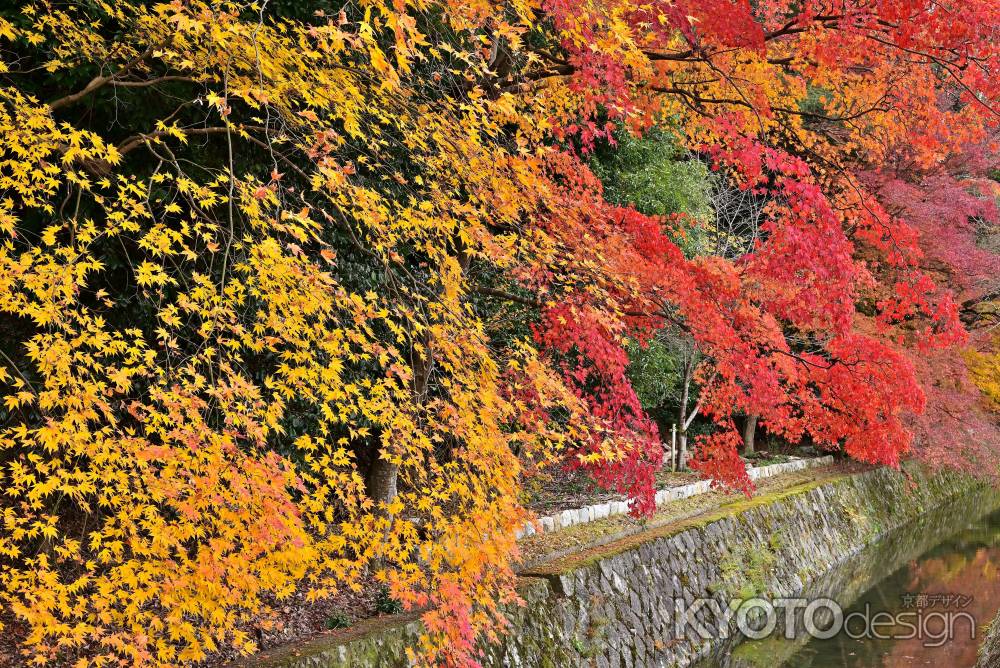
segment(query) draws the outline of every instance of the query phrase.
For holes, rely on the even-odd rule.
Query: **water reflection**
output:
[[[901,638],[915,635],[914,630],[921,629],[923,638],[895,639],[851,639],[845,632],[832,639],[810,641],[784,665],[791,667],[812,668],[856,668],[911,666],[946,666],[958,668],[975,665],[982,632],[977,628],[974,639],[968,623],[969,616],[983,626],[993,619],[1000,605],[1000,580],[996,577],[1000,562],[1000,513],[994,513],[937,546],[889,576],[869,590],[847,613],[874,613],[884,611],[897,618],[903,613],[911,613],[900,620],[912,626],[888,625],[880,629],[880,635]]]
[[[785,640],[779,632],[764,641],[746,642],[733,649],[729,647],[700,666],[734,668],[892,668],[910,666],[940,666],[958,668],[975,666],[984,628],[1000,610],[1000,498],[994,492],[976,494],[928,515],[925,519],[899,531],[854,558],[810,587],[805,595],[811,597],[829,596],[842,604],[853,635],[859,635],[864,623],[861,614],[870,619],[881,612],[879,634],[884,638],[852,637],[843,632],[828,640],[811,639],[800,629],[796,629],[796,640]],[[915,630],[905,624],[921,629],[923,638],[913,637]],[[945,641],[945,628],[952,626],[952,637]],[[973,638],[972,619],[977,625]]]

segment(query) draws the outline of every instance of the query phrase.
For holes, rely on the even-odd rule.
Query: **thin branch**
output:
[[[521,304],[541,308],[545,306],[540,300],[528,297],[521,296],[500,290],[483,287],[477,287],[472,290],[478,294],[493,297]]]
[[[152,55],[156,47],[151,45],[144,51],[126,64],[119,70],[109,75],[96,77],[89,82],[85,88],[77,92],[55,100],[49,104],[50,109],[54,111],[58,109],[75,103],[107,85],[112,82],[117,78],[125,74]]]
[[[165,75],[153,79],[140,81],[124,81],[113,79],[109,82],[112,86],[118,87],[139,88],[151,86],[166,82],[177,81],[191,83],[201,83],[196,79],[191,77],[178,75]]]
[[[170,131],[156,131],[148,133],[142,133],[126,139],[121,142],[117,147],[118,152],[124,155],[130,152],[144,143],[148,140],[171,135]],[[228,127],[209,127],[203,128],[182,129],[183,133],[193,135],[200,135],[223,134],[229,131]]]

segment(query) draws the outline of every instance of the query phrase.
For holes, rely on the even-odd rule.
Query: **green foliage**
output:
[[[629,349],[630,364],[629,374],[637,394],[644,408],[651,410],[678,401],[679,392],[683,382],[683,359],[677,348],[662,338],[655,338],[646,347],[635,343]]]
[[[693,219],[685,231],[685,238],[675,238],[688,256],[703,253],[705,244],[702,227],[710,222],[713,216],[710,197],[712,177],[705,164],[697,160],[687,158],[678,146],[675,137],[665,129],[654,129],[639,139],[624,130],[615,133],[616,145],[605,145],[598,150],[591,166],[604,185],[606,200],[619,205],[632,205],[639,211],[647,215],[665,216],[681,213],[686,214]]]
[[[644,214],[666,217],[676,214],[687,214],[686,223],[674,223],[671,235],[688,256],[704,254],[708,249],[710,227],[714,218],[711,200],[714,178],[703,163],[695,159],[689,159],[679,147],[674,136],[666,129],[656,128],[640,138],[620,129],[615,135],[616,143],[601,146],[592,162],[592,168],[603,184],[606,200],[619,205],[631,205]],[[666,410],[679,404],[684,378],[684,359],[693,353],[686,338],[663,332],[646,345],[634,344],[629,348],[630,367],[629,374],[642,406],[651,413],[663,417]]]
[[[832,94],[830,91],[818,86],[808,85],[806,97],[799,102],[799,107],[800,111],[806,114],[813,114],[817,116],[830,116],[829,108],[832,102]]]
[[[400,613],[404,610],[401,602],[391,596],[388,586],[382,585],[377,592],[375,602],[375,608],[378,613],[391,615]]]
[[[330,630],[348,628],[351,624],[351,618],[343,612],[338,610],[333,612],[326,620],[326,628]]]

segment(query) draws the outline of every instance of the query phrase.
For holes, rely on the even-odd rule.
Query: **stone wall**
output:
[[[909,467],[910,479],[898,472],[883,469],[801,485],[773,495],[732,502],[709,515],[657,528],[550,564],[525,577],[520,588],[526,604],[511,611],[512,632],[503,643],[486,649],[485,666],[667,666],[686,667],[719,648],[720,642],[674,638],[674,598],[775,596],[792,596],[882,536],[975,486],[970,480],[946,473],[932,475],[919,467]],[[365,624],[344,633],[268,654],[244,664],[270,668],[319,668],[405,666],[405,649],[420,633],[419,621],[411,619],[379,629]],[[698,619],[712,625],[707,613]]]

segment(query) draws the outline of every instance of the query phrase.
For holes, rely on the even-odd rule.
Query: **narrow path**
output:
[[[730,503],[746,500],[745,495],[713,490],[702,494],[664,503],[651,518],[635,519],[627,515],[619,515],[565,528],[556,532],[524,537],[519,542],[524,562],[519,570],[523,574],[530,574],[539,570],[545,565],[589,549],[606,545],[633,535],[695,518],[713,512]],[[759,480],[755,497],[768,496],[799,485],[867,470],[871,467],[852,462],[838,462],[822,466],[778,475]]]

